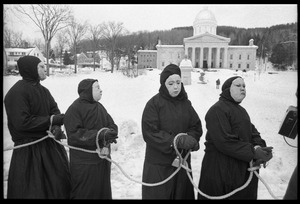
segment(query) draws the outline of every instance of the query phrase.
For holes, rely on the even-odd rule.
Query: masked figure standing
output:
[[[205,117],[207,131],[205,145],[205,154],[202,162],[199,186],[200,191],[210,196],[222,196],[229,193],[245,184],[249,177],[250,172],[248,170],[251,161],[254,160],[254,166],[264,164],[272,158],[272,147],[266,147],[266,142],[261,138],[260,134],[252,123],[246,110],[240,104],[246,95],[245,83],[242,77],[236,76],[228,79],[224,82],[220,96],[219,101],[214,104],[208,111]],[[226,199],[257,199],[258,179],[254,174],[251,181],[247,187]],[[198,199],[206,199],[206,197],[198,194]]]
[[[160,87],[159,92],[148,101],[144,109],[142,117],[142,132],[144,140],[146,143],[146,149],[142,180],[147,183],[155,183],[160,182],[168,178],[178,168],[172,165],[177,156],[173,145],[173,141],[176,135],[184,132],[184,136],[179,136],[175,144],[184,159],[189,150],[194,151],[199,150],[199,141],[202,134],[202,126],[199,117],[188,98],[181,79],[181,69],[176,65],[170,63],[162,72],[160,76]],[[195,199],[193,186],[187,175],[186,170],[182,168],[178,173],[167,182],[161,185],[155,186],[142,185],[142,199]],[[187,158],[188,167],[191,168],[191,156]]]
[[[66,112],[64,123],[67,133],[69,145],[89,150],[96,150],[97,146],[96,141],[98,132],[103,128],[109,128],[100,132],[97,143],[98,143],[100,148],[106,147],[108,151],[112,142],[116,142],[118,132],[118,128],[114,121],[103,105],[99,101],[102,96],[102,91],[97,79],[83,79],[78,86],[78,91],[79,97],[72,103]],[[74,149],[70,149],[70,165],[72,186],[71,199],[112,199],[111,182],[110,178],[111,172],[111,163],[105,159],[98,156],[98,154],[86,152]],[[109,150],[107,157],[111,158]]]
[[[60,127],[63,123],[64,115],[60,113],[58,106],[48,89],[41,85],[40,81],[46,79],[46,72],[44,63],[39,58],[32,56],[24,56],[19,59],[17,63],[22,80],[17,81],[6,95],[4,101],[7,116],[8,128],[15,146],[26,144],[42,138],[46,136],[50,125],[50,119],[53,115],[52,130],[56,139],[63,139],[63,134]],[[40,142],[13,150],[11,161],[9,169],[7,198],[20,199],[28,198],[29,199],[68,199],[70,194],[70,178],[69,165],[66,151],[63,146],[54,141],[52,138],[46,138]]]

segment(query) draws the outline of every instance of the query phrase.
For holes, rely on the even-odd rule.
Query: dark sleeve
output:
[[[147,144],[148,145],[160,152],[162,152],[168,154],[172,153],[174,150],[170,147],[173,143],[174,135],[172,135],[172,133],[165,132],[167,131],[160,130],[158,110],[157,110],[153,100],[150,100],[146,105],[143,112],[142,119],[142,132],[144,140]]]
[[[193,137],[199,142],[200,138],[201,137],[203,133],[201,120],[200,119],[198,115],[192,106],[191,104],[190,107],[190,117],[189,128],[187,132],[187,134]]]
[[[72,106],[71,105],[67,111],[66,111],[64,119],[64,123],[67,134],[68,140],[68,144],[74,146],[83,148],[87,148],[91,149],[91,148],[95,149],[96,147],[96,136],[99,130],[100,129],[93,129],[89,130],[83,127],[82,118],[79,110]]]
[[[112,129],[116,131],[118,134],[118,127],[115,123],[113,119],[109,113],[108,113],[104,107],[103,107],[106,113],[107,117],[106,116],[107,124],[108,122],[107,128]]]
[[[266,147],[266,143],[265,140],[262,139],[259,132],[257,130],[253,124],[251,124],[252,130],[252,140],[251,142],[253,145],[254,146],[258,145],[262,147]]]
[[[50,115],[54,115],[59,114],[61,113],[55,100],[48,89],[47,88],[48,95],[50,106]]]
[[[205,118],[206,122],[206,126],[213,143],[218,150],[224,154],[234,158],[248,162],[252,160],[254,156],[254,151],[252,143],[240,141],[238,136],[231,133],[231,128],[229,120],[224,110],[218,107],[214,107],[209,110]]]
[[[36,131],[44,131],[48,129],[50,124],[50,116],[45,116],[35,115],[31,114],[30,107],[30,102],[26,90],[20,90],[23,88],[18,87],[17,86],[18,90],[14,90],[10,92],[5,101],[5,105],[7,113],[8,116],[9,114],[10,119],[14,125],[15,128],[19,131],[35,132]]]

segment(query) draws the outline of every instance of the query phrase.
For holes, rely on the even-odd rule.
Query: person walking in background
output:
[[[107,157],[111,159],[110,152],[110,144],[114,142],[115,144],[118,137],[118,128],[113,119],[102,104],[98,102],[102,96],[102,91],[97,79],[83,79],[78,86],[78,91],[79,97],[70,105],[65,114],[64,124],[66,129],[69,145],[89,150],[94,150],[97,148],[96,141],[98,131],[104,128],[108,128],[100,132],[98,139],[99,148],[107,148]],[[70,166],[72,186],[71,199],[112,199],[111,182],[110,178],[111,174],[111,163],[105,159],[100,158],[97,154],[89,153],[75,149],[70,149]]]
[[[181,69],[176,65],[170,63],[162,72],[160,76],[160,87],[159,92],[148,101],[144,109],[142,117],[142,130],[143,138],[146,143],[146,148],[142,179],[145,183],[156,183],[162,181],[170,176],[178,167],[171,165],[176,158],[176,152],[173,146],[173,141],[176,135],[180,133],[186,133],[177,139],[176,146],[184,159],[189,150],[196,151],[199,149],[199,141],[202,134],[202,125],[198,115],[194,109],[188,97],[181,80]],[[185,169],[181,169],[178,173],[167,182],[161,185],[155,186],[142,185],[142,199],[195,199],[193,186],[188,177]],[[187,159],[188,166],[191,168],[191,158],[190,155]]]
[[[60,113],[58,106],[48,89],[41,85],[40,82],[46,79],[46,72],[44,63],[39,58],[32,56],[25,56],[19,59],[17,63],[22,80],[17,81],[6,95],[4,99],[5,108],[7,114],[8,128],[15,146],[22,145],[38,140],[46,136],[51,123],[51,115],[53,117],[51,130],[57,140],[64,139],[64,135],[60,128],[63,123],[64,115]],[[68,159],[66,151],[63,146],[54,141],[52,138],[47,138],[37,143],[19,148],[13,150],[9,171],[8,182],[7,199],[68,199],[70,194],[70,176]]]
[[[237,75],[226,80],[223,85],[219,100],[209,109],[205,117],[207,131],[205,145],[205,152],[202,163],[199,183],[198,187],[200,191],[210,196],[222,196],[231,192],[244,184],[249,177],[250,171],[248,172],[249,164],[253,159],[255,167],[261,164],[266,164],[272,157],[272,147],[266,147],[266,142],[261,138],[260,134],[252,123],[246,110],[240,104],[246,96],[245,81]],[[226,199],[257,199],[258,179],[254,174],[251,181],[247,187]],[[198,199],[205,199],[207,198],[198,193]]]
[[[217,79],[216,82],[216,89],[219,89],[220,83],[220,79]]]

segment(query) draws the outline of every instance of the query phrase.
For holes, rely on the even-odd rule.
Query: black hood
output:
[[[174,74],[176,74],[180,76],[181,78],[181,71],[179,67],[177,65],[173,64],[169,64],[169,65],[165,67],[160,76],[160,83],[161,85],[159,91],[160,95],[167,99],[172,101],[188,99],[187,94],[184,88],[183,83],[181,83],[181,92],[175,97],[170,96],[170,95],[165,85],[165,82],[168,77]]]
[[[42,61],[37,57],[33,56],[24,56],[18,59],[17,64],[19,71],[20,74],[24,80],[35,83],[40,81],[39,78],[37,65]]]
[[[85,79],[81,81],[78,86],[78,93],[81,100],[84,100],[90,102],[88,103],[92,103],[96,102],[93,98],[92,90],[92,86],[95,81],[99,81],[95,79]]]
[[[222,86],[222,93],[220,95],[220,99],[222,98],[230,101],[234,103],[238,104],[241,102],[236,102],[232,97],[230,93],[230,88],[233,81],[238,78],[243,78],[239,76],[235,76],[233,77],[232,77],[226,80]]]

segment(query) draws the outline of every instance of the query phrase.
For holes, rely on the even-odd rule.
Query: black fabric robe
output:
[[[201,122],[196,112],[187,97],[186,93],[182,84],[181,83],[182,88],[181,92],[177,97],[173,98],[169,95],[165,85],[162,85],[159,93],[152,97],[146,104],[142,117],[142,130],[143,138],[146,143],[146,149],[142,181],[148,183],[156,183],[164,180],[172,174],[177,168],[172,166],[172,162],[176,157],[176,153],[173,147],[173,138],[179,133],[187,133],[193,137],[199,142],[202,133],[202,127]],[[155,187],[142,185],[142,199],[195,199],[193,186],[188,177],[185,169],[181,169],[173,178],[166,183]],[[187,161],[190,169],[191,167],[191,159],[189,155]],[[179,150],[182,154],[182,158],[186,155],[187,151]]]
[[[81,90],[79,98],[74,101],[65,113],[64,124],[66,129],[69,145],[90,150],[96,150],[96,137],[97,133],[100,129],[105,127],[114,129],[114,130],[118,131],[118,127],[114,122],[112,118],[102,104],[93,100],[92,93],[92,84],[97,80],[89,80],[87,79],[85,84],[80,84],[77,90]],[[112,197],[110,176],[111,172],[111,163],[105,159],[101,159],[98,154],[85,152],[77,150],[70,149],[70,165],[72,186],[71,199],[111,199]]]
[[[259,145],[265,148],[266,144],[265,141],[261,138],[260,134],[252,123],[246,110],[232,99],[228,89],[222,93],[219,101],[214,104],[208,111],[205,117],[207,130],[205,146],[205,152],[202,164],[199,185],[199,189],[204,193],[210,196],[221,196],[230,192],[243,185],[249,177],[250,172],[246,169],[249,168],[249,163],[254,157],[254,146]],[[250,183],[244,190],[240,191],[229,197],[226,199],[257,199],[258,178],[253,173],[253,177]],[[198,195],[198,199],[205,199],[207,198],[199,194]]]
[[[14,198],[21,199],[26,198],[31,199],[35,198],[44,199],[60,199],[69,198],[70,192],[70,178],[69,165],[66,151],[63,146],[54,141],[51,137],[32,145],[13,150],[11,161],[9,169],[7,199]],[[57,104],[47,88],[41,85],[38,78],[36,67],[32,67],[32,70],[28,70],[27,74],[23,75],[23,79],[18,81],[7,93],[4,100],[7,116],[8,127],[15,146],[31,142],[46,136],[49,128],[51,115],[60,113]]]

